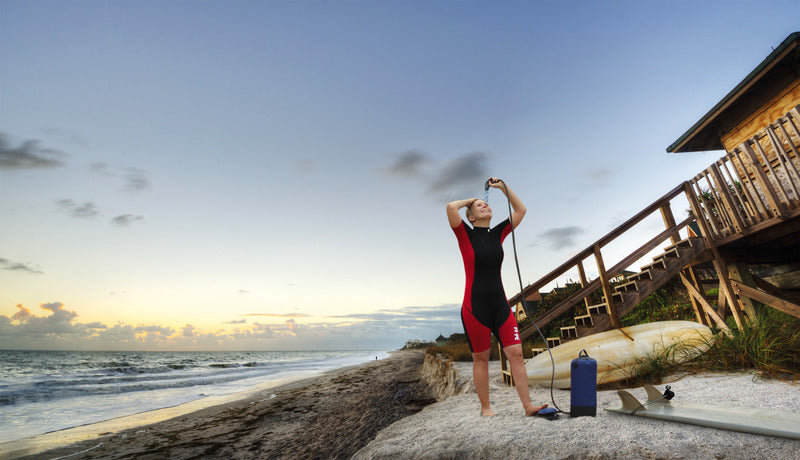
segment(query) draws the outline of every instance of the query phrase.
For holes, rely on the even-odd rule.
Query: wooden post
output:
[[[720,173],[724,172],[727,177],[730,184],[732,184],[732,190],[741,205],[741,209],[744,225],[749,226],[757,221],[754,215],[755,211],[749,203],[749,201],[742,193],[746,193],[746,188],[738,176],[731,173],[731,172],[727,165],[728,162],[732,163],[733,162],[731,153],[728,156],[724,157],[716,163]],[[742,188],[742,192],[735,185],[737,180]]]
[[[670,203],[668,202],[659,208],[664,222],[667,228],[675,227],[676,224],[673,213],[672,214]],[[677,244],[680,240],[680,236],[678,231],[670,236],[672,244]]]
[[[703,235],[709,242],[721,234],[721,230],[718,226],[715,218],[712,213],[712,208],[703,195],[699,183],[696,181],[693,182],[697,187],[696,191],[691,185],[688,186],[687,197],[690,196],[694,197],[694,201],[689,203],[696,203],[696,206],[692,204],[692,209],[697,219],[698,225],[702,220],[706,225],[706,229],[707,233]],[[703,207],[701,207],[697,197],[699,196],[703,204]],[[697,179],[698,181],[700,176],[699,175]],[[708,227],[710,224],[711,228]]]
[[[756,283],[752,275],[744,264],[735,263],[727,265],[728,272],[731,281],[735,281],[740,284],[744,284],[751,287],[755,287]],[[756,307],[750,298],[739,296],[739,299],[745,312],[752,323],[757,325],[757,312]]]
[[[798,318],[800,318],[800,305],[795,304],[786,300],[734,281],[732,284],[737,293],[741,295],[747,296],[766,304],[773,308],[775,308]]]
[[[782,198],[781,202],[780,212],[783,213],[788,205],[790,205],[790,201],[787,192],[781,184],[780,179],[774,168],[773,168],[766,151],[764,150],[756,135],[753,139],[754,143],[764,160],[764,164],[772,176],[778,186],[774,188]],[[779,155],[777,151],[775,155]]]
[[[722,317],[726,317],[727,303],[725,290],[721,288],[718,283],[718,290],[717,311]]]
[[[617,329],[621,328],[616,307],[614,306],[613,295],[607,273],[605,269],[599,244],[595,244],[593,247],[603,291],[605,298],[612,326]]]
[[[734,226],[733,230],[737,233],[742,231],[745,226],[743,219],[730,193],[727,182],[723,178],[717,165],[713,164],[709,169],[713,178],[716,183],[720,193],[725,211],[730,215],[730,219]]]
[[[741,170],[742,174],[739,178],[748,200],[751,204],[755,222],[760,222],[768,218],[769,214],[755,188],[755,185],[750,176],[740,153],[741,149],[736,147],[731,155],[731,159],[735,172]],[[735,159],[738,163],[738,167],[733,160]]]
[[[588,284],[588,280],[585,273],[585,270],[583,266],[583,262],[581,259],[577,265],[582,289]],[[587,314],[589,314],[588,309],[589,305],[590,307],[589,295],[584,298],[584,303],[587,310]]]
[[[691,292],[689,285],[697,287],[702,295],[702,287],[698,281],[693,269],[690,267],[682,271],[681,275],[681,280],[685,287]],[[689,298],[696,316],[699,323],[711,326],[711,322],[708,314],[698,303],[694,296],[690,295]]]
[[[725,210],[723,205],[721,202],[719,194],[710,178],[710,167],[701,173],[709,188],[709,193],[712,204],[711,203],[712,208],[716,213],[713,220],[720,224],[719,233],[724,234],[728,234],[733,231],[732,228],[733,225],[728,214]]]
[[[741,329],[743,325],[739,307],[734,296],[726,265],[715,245],[709,237],[710,234],[707,222],[703,219],[698,218],[697,222],[706,241],[707,245],[712,255],[712,262],[718,274],[720,282],[720,292],[724,292],[727,301],[731,308],[737,327]],[[685,185],[686,194],[693,212],[698,215],[700,206],[697,197],[693,192],[692,188],[688,182]]]
[[[782,299],[788,302],[800,305],[800,294],[797,294],[783,290],[770,283],[765,280],[753,275],[753,278],[755,282],[755,287],[771,295]]]
[[[698,300],[704,309],[709,315],[720,329],[726,331],[730,330],[721,316],[717,314],[705,298],[700,290],[699,290],[687,279],[683,273],[679,273],[681,278],[688,290],[690,295]]]
[[[510,386],[514,386],[513,380],[513,376],[510,370],[507,358],[504,353],[501,344],[498,342],[497,346],[499,351],[499,354],[501,362],[501,373],[504,383]]]
[[[789,158],[787,153],[783,147],[783,145],[778,137],[777,133],[773,130],[772,126],[768,126],[766,129],[770,142],[775,150],[776,156],[780,165],[783,169],[785,175],[795,197],[795,202],[797,201],[797,197],[800,196],[800,192],[792,178],[791,174],[792,169],[796,176],[798,172]],[[791,204],[792,200],[786,195],[787,204]],[[778,125],[783,129],[782,125],[779,120]]]
[[[795,158],[799,158],[800,154],[797,149],[793,143],[789,142],[790,151],[783,150],[786,157],[787,167],[791,167],[794,172],[795,176],[800,180],[800,172],[795,166],[791,159],[791,153],[793,153]],[[784,126],[783,122],[779,122],[778,125],[781,131],[784,135],[786,139],[792,139],[789,133]],[[794,129],[795,133],[797,133],[797,129],[793,123],[789,123]],[[782,145],[778,139],[776,134],[776,139],[779,145]],[[800,196],[800,191],[796,191],[796,196]]]
[[[782,215],[783,209],[779,199],[772,185],[766,175],[761,164],[756,157],[755,153],[749,144],[749,141],[745,141],[740,147],[747,155],[747,159],[750,161],[755,177],[759,184],[767,200],[773,217],[778,217]]]

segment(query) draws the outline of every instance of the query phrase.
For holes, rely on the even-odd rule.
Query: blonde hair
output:
[[[472,201],[472,202],[467,208],[465,213],[468,221],[472,215],[472,209],[473,205],[480,200],[476,198],[476,199]]]

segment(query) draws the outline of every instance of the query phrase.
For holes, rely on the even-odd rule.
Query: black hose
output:
[[[534,326],[539,335],[544,342],[550,357],[552,370],[550,388],[551,402],[558,412],[565,413],[554,401],[553,389],[555,369],[554,359],[551,350],[547,341],[543,334],[534,320],[527,306],[524,293],[524,289],[521,277],[521,273],[519,265],[515,239],[515,235],[511,204],[508,195],[508,189],[506,183],[500,180],[504,188],[508,206],[509,216],[509,220],[511,227],[512,241],[515,263],[519,282],[522,308],[526,315]],[[489,181],[486,182],[486,190],[488,190]]]

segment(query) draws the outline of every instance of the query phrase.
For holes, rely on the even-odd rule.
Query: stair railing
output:
[[[676,224],[670,202],[685,192],[686,183],[682,183],[609,233],[592,244],[534,283],[529,285],[520,293],[509,299],[510,306],[520,304],[523,297],[527,298],[549,284],[575,269],[581,273],[582,288],[533,320],[541,328],[572,308],[578,302],[582,300],[588,304],[587,300],[590,295],[599,289],[603,290],[612,326],[616,328],[621,327],[614,304],[611,288],[611,280],[622,274],[624,270],[668,239],[675,242],[679,239],[678,232],[696,219],[693,214]],[[661,213],[666,229],[644,244],[611,268],[606,269],[602,249],[655,212]],[[584,260],[594,257],[599,276],[591,282],[585,280]],[[532,324],[519,331],[522,341],[536,331]]]
[[[575,269],[579,271],[582,288],[533,320],[541,328],[570,309],[582,299],[588,304],[587,298],[598,289],[603,290],[612,326],[618,328],[620,324],[610,287],[610,280],[622,274],[625,269],[669,238],[675,243],[678,239],[678,231],[696,220],[721,280],[720,288],[733,312],[737,325],[741,327],[740,309],[732,294],[732,289],[723,260],[716,248],[738,238],[775,224],[777,220],[788,219],[800,215],[800,104],[696,176],[675,188],[627,221],[510,299],[510,305],[517,305],[547,285]],[[656,211],[660,209],[666,229],[609,269],[605,268],[602,252],[604,247]],[[683,193],[687,196],[691,209],[689,217],[676,224],[669,203]],[[589,283],[585,276],[584,261],[593,256],[600,276]],[[531,335],[536,329],[531,325],[520,331],[522,340]]]

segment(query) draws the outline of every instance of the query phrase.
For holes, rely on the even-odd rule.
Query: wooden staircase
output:
[[[561,328],[560,336],[547,338],[548,346],[553,347],[565,342],[620,327],[619,319],[683,269],[703,258],[707,260],[709,256],[706,239],[694,237],[681,238],[679,232],[696,219],[692,214],[677,224],[672,213],[670,204],[672,200],[689,192],[688,183],[683,183],[659,199],[589,247],[580,252],[557,268],[510,299],[508,304],[520,306],[523,299],[529,297],[550,283],[565,276],[575,268],[579,272],[581,288],[534,319],[537,326],[543,328],[552,321],[575,308],[574,325]],[[602,252],[604,247],[651,215],[660,212],[666,228],[613,266],[606,269]],[[665,243],[670,244],[648,265],[641,267],[641,271],[627,278],[612,291],[610,280],[619,278],[633,265]],[[599,277],[590,281],[585,274],[584,261],[592,258],[596,261]],[[514,384],[505,356],[501,351],[501,366],[504,383]],[[524,340],[536,332],[536,328],[532,323],[520,329],[520,338]],[[591,306],[588,300],[597,290],[602,292],[603,303]],[[703,316],[695,304],[698,321],[707,323],[707,315]],[[585,306],[576,309],[576,305],[582,300]],[[534,349],[534,353],[545,351],[543,349]]]
[[[616,286],[612,295],[617,314],[621,317],[628,313],[646,298],[669,280],[675,276],[684,268],[693,264],[698,258],[703,257],[706,251],[706,246],[704,240],[698,237],[689,237],[666,248],[664,253],[654,258],[651,264],[641,267],[640,272],[626,277],[625,282]],[[553,347],[572,340],[609,330],[613,328],[607,302],[586,307],[586,314],[574,316],[574,325],[560,328],[560,336],[547,338],[549,347]],[[526,337],[531,334],[525,334],[534,326],[531,325],[522,332]],[[534,355],[546,349],[534,349]]]

